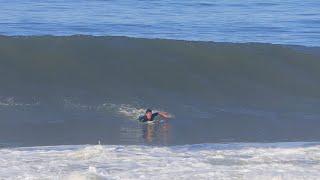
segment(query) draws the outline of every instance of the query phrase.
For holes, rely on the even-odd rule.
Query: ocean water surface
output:
[[[97,0],[4,1],[0,0],[0,179],[197,179],[317,179],[320,175],[320,130],[320,48],[320,3],[316,1],[283,1],[275,0],[263,2],[257,0],[235,1],[224,1],[192,0],[188,1],[168,0],[159,1]],[[151,124],[138,123],[137,118],[147,108],[169,112],[172,118]]]
[[[156,38],[213,41],[220,42],[257,42],[283,44],[293,44],[309,46],[320,46],[320,2],[311,0],[302,1],[294,0],[272,0],[267,2],[263,2],[259,0],[240,0],[232,1],[220,0],[216,1],[204,0],[172,0],[152,1],[138,0],[140,1],[124,0],[66,0],[58,0],[42,1],[30,0],[26,1],[16,0],[10,1],[0,0],[0,9],[0,34],[7,35],[72,35],[76,34],[97,35],[109,35]]]

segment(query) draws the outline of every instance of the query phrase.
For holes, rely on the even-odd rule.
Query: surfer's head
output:
[[[147,109],[146,112],[146,114],[145,114],[148,120],[151,120],[152,118],[152,110],[151,109]]]

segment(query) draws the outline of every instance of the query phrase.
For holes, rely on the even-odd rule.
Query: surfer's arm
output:
[[[165,112],[158,112],[158,115],[163,118],[167,119],[171,118],[170,117],[169,113]]]
[[[138,119],[140,122],[145,122],[146,121],[144,117],[145,116],[139,116]]]

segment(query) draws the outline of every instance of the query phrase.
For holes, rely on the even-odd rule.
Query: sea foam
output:
[[[200,144],[162,147],[160,146],[122,145],[75,145],[36,147],[4,148],[0,150],[0,177],[6,179],[118,179],[229,179],[317,179],[320,175],[320,143],[314,143],[300,142],[298,143],[244,143],[222,144]]]

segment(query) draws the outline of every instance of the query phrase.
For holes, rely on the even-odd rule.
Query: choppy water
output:
[[[30,0],[26,1],[16,0],[10,1],[0,0],[0,34],[7,35],[41,35],[45,34],[58,35],[71,35],[76,34],[99,35],[115,35],[154,38],[163,38],[193,40],[218,41],[229,42],[255,42],[289,44],[296,44],[310,46],[320,46],[320,2],[312,0],[299,1],[297,0],[272,0],[267,2],[263,2],[259,0],[243,0],[230,1],[220,0],[216,1],[204,0],[190,0],[186,1],[176,0],[148,1],[143,0],[139,1],[125,0],[56,0],[44,1]]]

